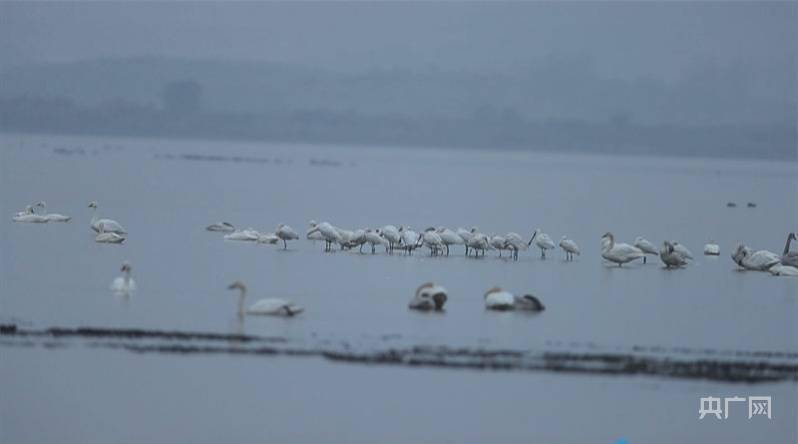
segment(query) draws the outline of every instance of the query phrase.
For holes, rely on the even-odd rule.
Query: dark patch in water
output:
[[[136,353],[154,353],[177,354],[320,357],[335,362],[371,365],[396,365],[412,367],[431,367],[493,371],[538,371],[580,374],[613,375],[663,377],[685,379],[702,379],[735,383],[755,383],[779,381],[798,381],[798,353],[759,351],[733,351],[697,350],[680,347],[647,347],[635,346],[623,353],[593,352],[495,350],[477,348],[438,346],[420,346],[376,349],[361,351],[353,350],[346,342],[331,348],[291,346],[288,339],[235,334],[81,327],[83,328],[51,328],[44,330],[28,330],[9,324],[0,326],[0,335],[15,339],[0,341],[0,346],[36,346],[36,338],[44,348],[66,348],[70,343],[53,339],[77,338],[90,339],[89,347],[127,350]],[[577,344],[573,348],[599,349],[594,343]]]

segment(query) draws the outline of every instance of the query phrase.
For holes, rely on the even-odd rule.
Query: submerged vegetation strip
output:
[[[353,350],[346,344],[336,348],[298,347],[290,345],[288,339],[237,334],[81,327],[75,328],[21,329],[16,325],[0,325],[1,346],[42,346],[48,349],[66,349],[70,344],[66,342],[53,342],[62,339],[81,338],[89,341],[89,347],[119,349],[137,353],[158,353],[178,355],[226,355],[318,357],[334,362],[368,365],[388,365],[492,371],[520,371],[580,374],[642,376],[687,379],[702,379],[734,383],[754,383],[784,381],[798,381],[798,355],[791,353],[765,352],[740,352],[730,353],[738,359],[722,359],[712,354],[687,358],[676,358],[665,353],[671,349],[663,348],[663,355],[626,353],[547,351],[492,350],[479,348],[436,346],[419,346],[380,348],[369,350]],[[776,355],[782,360],[767,359]]]

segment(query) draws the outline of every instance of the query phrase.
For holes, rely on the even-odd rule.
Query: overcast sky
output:
[[[1,1],[0,6],[0,63],[6,66],[38,61],[64,61],[111,56],[164,55],[197,58],[219,58],[291,62],[340,70],[359,70],[371,68],[450,69],[511,72],[549,54],[570,54],[589,57],[601,73],[611,77],[632,78],[646,76],[670,80],[678,77],[686,65],[709,58],[722,63],[755,63],[764,66],[794,66],[798,36],[798,3],[502,3],[197,3],[46,3],[34,2],[16,3]]]

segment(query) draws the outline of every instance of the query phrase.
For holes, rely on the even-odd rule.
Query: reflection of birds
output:
[[[711,241],[705,245],[704,248],[704,255],[708,255],[717,256],[720,254],[720,248],[718,244],[716,244],[713,240],[709,240]]]
[[[530,246],[534,240],[536,246],[541,250],[541,258],[545,259],[546,250],[554,249],[556,246],[550,237],[539,228],[534,231],[534,232],[532,237],[528,243]]]
[[[287,249],[287,240],[294,240],[299,239],[298,235],[290,226],[283,224],[279,224],[276,229],[275,234],[278,238],[282,240],[284,244],[284,249]]]
[[[231,224],[227,222],[219,222],[207,226],[206,229],[207,231],[218,232],[225,232],[229,233],[235,231],[235,227]]]
[[[655,256],[659,255],[659,252],[655,246],[651,242],[646,239],[639,236],[634,240],[633,244],[636,248],[640,249],[645,255],[655,255]],[[643,256],[643,263],[647,262],[646,256]]]
[[[48,222],[69,222],[72,217],[56,213],[46,213],[46,202],[41,201],[36,204],[36,206],[42,208],[42,215],[46,218]]]
[[[666,266],[668,268],[677,267],[681,267],[687,265],[687,257],[685,257],[681,251],[676,250],[671,242],[667,240],[663,242],[663,246],[659,254],[662,261]]]
[[[484,294],[485,304],[486,309],[493,310],[516,310],[539,311],[543,311],[545,307],[538,298],[530,294],[522,295],[515,295],[498,287],[493,287]]]
[[[566,260],[573,260],[573,255],[580,255],[580,250],[577,244],[573,240],[569,239],[565,236],[562,236],[561,241],[560,239],[559,245],[566,253]]]
[[[409,308],[414,309],[427,311],[428,310],[442,310],[444,305],[448,298],[447,295],[447,290],[443,287],[430,282],[423,284],[417,289],[414,297],[409,304]]]
[[[766,250],[761,250],[754,252],[748,247],[743,244],[739,244],[731,256],[735,263],[736,263],[741,267],[749,270],[760,271],[766,271],[774,265],[780,263],[780,257],[774,253]]]
[[[96,232],[100,232],[100,225],[103,225],[106,232],[119,234],[122,235],[127,234],[127,232],[119,223],[114,220],[105,218],[99,219],[97,217],[96,212],[98,205],[96,201],[91,201],[88,207],[93,209],[93,213],[92,218],[90,224],[91,228]]]
[[[95,238],[95,242],[100,243],[104,243],[119,244],[125,241],[126,238],[122,235],[112,232],[107,232],[105,229],[105,224],[101,223],[98,228],[99,228],[99,232]]]
[[[798,252],[794,251],[790,251],[791,241],[796,239],[796,233],[792,232],[788,234],[787,238],[781,259],[781,264],[793,267],[798,267]]]
[[[246,314],[259,315],[267,315],[291,317],[303,312],[304,308],[297,305],[289,301],[277,298],[265,298],[257,301],[246,310]],[[246,297],[247,289],[245,285],[240,281],[236,281],[228,286],[228,289],[239,289],[238,312],[239,316],[245,315],[244,306],[244,302]]]
[[[120,270],[123,272],[123,275],[114,279],[110,286],[111,291],[122,294],[127,294],[136,290],[136,284],[131,275],[132,268],[128,261],[124,261]]]
[[[602,237],[602,251],[601,256],[607,260],[616,263],[620,266],[631,261],[644,257],[644,253],[638,248],[625,243],[615,243],[614,235],[608,231]]]

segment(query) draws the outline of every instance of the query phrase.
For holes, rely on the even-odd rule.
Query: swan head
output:
[[[428,282],[421,285],[416,291],[416,299],[432,299],[436,310],[442,310],[444,305],[448,299],[447,294],[447,290],[443,287],[430,282]]]
[[[241,291],[242,293],[246,291],[246,287],[244,283],[240,281],[235,281],[229,285],[227,289],[232,290],[237,289]]]
[[[125,272],[131,272],[132,270],[132,268],[129,262],[128,261],[124,261],[122,265],[120,271]]]
[[[309,226],[312,228],[317,226],[317,222],[314,220],[310,220],[309,222]]]
[[[610,232],[606,232],[603,236],[602,234],[602,239],[606,239],[605,238],[610,240],[614,240],[614,235]]]
[[[88,206],[89,208],[96,209],[98,205],[96,201],[91,201]]]

